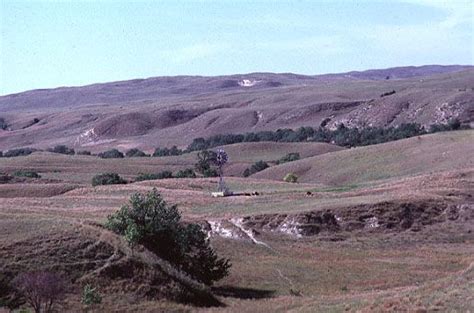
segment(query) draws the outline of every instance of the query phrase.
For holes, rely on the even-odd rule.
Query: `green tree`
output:
[[[231,265],[228,259],[218,257],[210,245],[206,235],[198,224],[189,223],[185,225],[181,221],[181,216],[176,205],[168,205],[155,188],[146,194],[136,193],[130,199],[129,204],[124,205],[118,212],[109,216],[106,224],[107,228],[123,236],[132,246],[138,244],[142,245],[160,257],[169,261],[198,281],[208,285],[227,276]]]
[[[198,152],[197,156],[198,160],[195,166],[196,171],[202,174],[203,176],[208,177],[213,177],[218,176],[218,173],[215,167],[217,154],[213,151],[208,150],[205,150]]]

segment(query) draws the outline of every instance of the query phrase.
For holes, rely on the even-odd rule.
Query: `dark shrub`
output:
[[[331,118],[326,118],[320,123],[320,127],[323,128],[327,126],[327,125],[331,120]]]
[[[128,157],[144,157],[148,156],[147,154],[140,150],[136,148],[134,148],[129,150],[128,150],[125,155]]]
[[[201,137],[197,138],[196,137],[193,141],[187,148],[188,151],[197,151],[207,149],[209,148],[209,141]]]
[[[184,152],[176,147],[177,146],[173,146],[171,149],[165,148],[156,148],[153,154],[154,157],[171,156],[175,156],[183,154]]]
[[[173,178],[172,172],[168,171],[162,171],[162,172],[155,174],[139,174],[141,175],[137,176],[136,181],[154,180],[161,179],[166,179]]]
[[[65,291],[67,286],[66,282],[62,277],[55,273],[47,272],[32,272],[28,273],[24,273],[15,278],[13,284],[20,293],[24,296],[26,300],[33,308],[36,313],[45,313],[52,312],[54,304],[59,300],[64,297]]]
[[[99,157],[102,158],[124,158],[124,154],[118,150],[116,149],[112,149],[98,154]]]
[[[0,129],[5,130],[7,130],[8,126],[8,124],[6,122],[4,118],[0,118]]]
[[[127,182],[116,173],[106,173],[102,174],[99,174],[94,176],[92,180],[92,186],[103,185],[122,184],[126,184]]]
[[[391,90],[393,91],[386,92],[380,95],[380,97],[384,97],[392,95],[396,93],[396,92],[395,90]]]
[[[3,151],[0,151],[0,157],[3,157]]]
[[[452,130],[456,130],[460,129],[461,125],[461,124],[459,120],[460,119],[454,118],[450,120],[449,119],[448,125],[451,131]]]
[[[91,155],[91,152],[86,150],[81,150],[83,151],[77,151],[76,154],[79,155]]]
[[[277,161],[277,164],[281,164],[298,160],[300,159],[300,154],[298,153],[289,153]]]
[[[0,184],[4,184],[10,182],[13,178],[14,177],[8,174],[4,173],[2,173],[0,171]]]
[[[229,260],[217,256],[210,244],[206,234],[199,225],[190,223],[185,226],[181,221],[181,216],[176,205],[168,205],[155,188],[146,194],[137,193],[132,196],[128,204],[123,206],[118,212],[109,216],[106,224],[107,228],[123,236],[132,245],[141,244],[158,256],[170,262],[197,280],[208,285],[227,276],[230,266]]]
[[[189,169],[180,170],[176,173],[175,177],[178,178],[196,178],[196,175],[193,169],[187,168]]]
[[[26,156],[38,150],[31,148],[19,148],[17,149],[13,149],[6,152],[4,152],[3,157],[11,157]]]
[[[268,163],[265,162],[261,160],[254,164],[249,168],[244,171],[243,176],[246,177],[263,170],[269,167]]]
[[[39,178],[41,178],[41,177],[37,172],[31,171],[20,170],[15,172],[14,171],[13,175],[19,177]]]
[[[74,149],[68,147],[64,145],[58,145],[53,148],[50,148],[46,150],[53,153],[56,153],[70,155],[74,155],[75,153]]]

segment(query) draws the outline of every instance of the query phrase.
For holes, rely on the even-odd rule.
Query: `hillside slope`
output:
[[[468,130],[427,135],[377,145],[355,148],[347,150],[334,152],[272,167],[251,176],[255,178],[281,180],[287,173],[292,172],[299,176],[299,182],[306,182],[336,185],[359,184],[377,180],[417,175],[448,170],[474,168],[474,130]]]
[[[161,77],[78,87],[31,91],[0,97],[0,150],[26,146],[44,148],[59,144],[65,144],[76,148],[97,151],[112,147],[152,149],[158,147],[177,145],[183,147],[197,137],[205,137],[225,133],[238,133],[305,126],[318,127],[323,120],[329,118],[328,127],[333,128],[342,122],[349,126],[394,126],[408,122],[416,122],[425,125],[444,123],[455,116],[465,123],[474,121],[473,105],[474,101],[474,68],[467,66],[439,67],[431,66],[419,68],[399,68],[361,72],[312,76],[264,73],[211,77],[182,76],[176,77]]]

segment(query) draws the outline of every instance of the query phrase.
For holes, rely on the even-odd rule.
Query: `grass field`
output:
[[[259,153],[247,153],[244,146],[234,145],[227,150],[232,161],[251,163],[258,159],[273,160],[297,148],[306,159],[268,169],[261,176],[273,175],[274,180],[260,178],[260,174],[248,178],[227,177],[226,181],[232,190],[239,193],[259,192],[258,196],[240,196],[213,198],[209,195],[217,186],[217,178],[173,179],[138,182],[125,185],[90,186],[90,178],[98,172],[114,171],[130,179],[140,172],[154,172],[191,166],[195,162],[192,155],[176,157],[105,160],[92,157],[36,153],[29,156],[0,160],[1,171],[12,172],[21,168],[39,171],[44,177],[0,185],[0,273],[9,275],[35,269],[52,269],[68,273],[74,283],[65,300],[60,303],[60,311],[79,312],[83,310],[80,299],[84,279],[107,264],[113,254],[118,253],[121,261],[145,255],[140,251],[131,254],[114,235],[99,227],[106,217],[125,203],[134,192],[146,192],[155,187],[169,203],[176,203],[185,220],[218,222],[233,232],[234,237],[228,238],[211,229],[211,242],[220,255],[230,258],[233,265],[230,275],[213,287],[213,292],[225,307],[206,308],[150,298],[137,291],[146,285],[146,274],[135,280],[97,276],[95,281],[103,296],[103,303],[95,309],[99,312],[185,312],[189,311],[230,312],[316,312],[447,311],[462,312],[474,309],[474,199],[474,170],[471,145],[473,132],[464,131],[431,135],[375,146],[343,150],[308,144],[269,145]],[[321,230],[315,235],[298,237],[272,226],[279,219],[302,221],[312,213],[331,212],[337,216],[340,228],[331,231],[320,224]],[[412,211],[414,224],[406,228],[391,228],[366,222],[376,213],[380,223],[385,218],[402,221],[398,209],[407,203],[419,205]],[[303,183],[286,183],[276,178],[279,172],[291,168],[300,169],[311,164],[311,169],[300,173]],[[249,235],[237,229],[236,218],[242,218]],[[361,165],[370,162],[374,167]]]
[[[314,182],[333,185],[357,184],[372,181],[404,177],[413,175],[450,170],[474,166],[474,144],[474,130],[461,131],[432,134],[372,146],[360,147],[305,159],[270,168],[254,175],[255,178],[281,180],[287,173],[292,172],[298,175],[301,182]]]

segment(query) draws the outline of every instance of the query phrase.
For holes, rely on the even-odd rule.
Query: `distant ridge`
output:
[[[81,87],[66,87],[53,89],[35,90],[0,97],[0,151],[18,147],[48,148],[58,144],[73,146],[79,150],[101,151],[106,148],[114,147],[122,150],[137,147],[150,151],[157,147],[184,147],[197,137],[208,137],[218,134],[254,132],[306,126],[318,127],[324,119],[327,128],[333,128],[342,123],[349,127],[396,126],[405,123],[417,123],[427,126],[434,123],[446,123],[453,118],[457,118],[463,123],[470,123],[474,121],[472,106],[474,102],[474,67],[469,65],[428,65],[419,67],[399,67],[387,69],[309,76],[293,74],[256,73],[209,77],[193,76],[158,77],[89,85]]]

